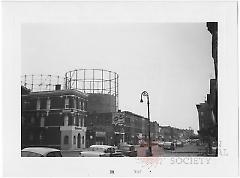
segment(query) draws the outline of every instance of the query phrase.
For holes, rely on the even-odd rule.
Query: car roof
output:
[[[173,142],[163,142],[166,144],[171,144]]]
[[[113,146],[105,145],[91,145],[90,148],[99,148],[104,149],[111,148],[115,148]]]
[[[100,151],[92,151],[86,150],[88,151],[82,151],[81,154],[85,153],[98,154],[106,154]]]
[[[132,145],[124,143],[125,144],[120,144],[120,146],[135,146],[133,145]]]
[[[26,151],[33,152],[43,155],[48,154],[46,153],[57,151],[61,151],[59,150],[54,148],[42,147],[28,147],[23,149],[22,150],[22,151]]]

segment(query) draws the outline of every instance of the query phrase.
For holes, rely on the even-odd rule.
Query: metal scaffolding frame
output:
[[[63,77],[52,75],[45,75],[41,74],[37,75],[30,74],[32,75],[25,75],[21,76],[21,85],[29,89],[33,92],[44,91],[50,91],[55,90],[55,86],[58,85],[62,85],[64,81],[65,81]]]
[[[116,105],[116,109],[118,109],[118,104],[119,106],[118,100],[119,92],[118,88],[119,86],[118,84],[119,76],[116,72],[108,71],[110,70],[98,69],[76,69],[65,73],[65,88],[68,89],[76,89],[84,93],[99,94],[107,94],[111,95],[115,97]]]
[[[84,93],[93,94],[106,94],[114,96],[115,100],[115,107],[117,111],[119,104],[118,98],[119,96],[119,75],[115,72],[109,70],[99,69],[76,69],[65,73],[65,78],[57,75],[45,75],[41,74],[37,75],[25,75],[21,76],[21,85],[29,89],[33,92],[44,91],[51,91],[55,90],[55,85],[61,85],[63,89],[75,89],[80,91]]]

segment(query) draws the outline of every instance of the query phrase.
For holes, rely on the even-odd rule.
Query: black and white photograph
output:
[[[133,157],[158,156],[217,156],[218,129],[217,104],[218,99],[217,72],[218,60],[217,56],[218,22],[206,22],[205,23],[129,24],[23,24],[21,36],[22,41],[21,110],[21,156],[59,156],[102,157],[106,156],[115,157],[129,156]]]
[[[80,176],[175,176],[199,176],[238,175],[239,126],[237,110],[238,106],[237,75],[237,28],[236,3],[206,2],[199,3],[179,2],[113,2],[75,1],[3,2],[3,55],[7,60],[3,60],[3,90],[2,95],[3,101],[8,101],[3,106],[3,137],[5,161],[4,166],[5,175],[24,176]],[[15,173],[11,172],[9,162],[14,156],[15,162]],[[223,167],[227,169],[226,165],[231,167],[231,172],[224,172]],[[36,157],[59,157],[57,158],[34,158]],[[40,166],[42,171],[36,172]]]

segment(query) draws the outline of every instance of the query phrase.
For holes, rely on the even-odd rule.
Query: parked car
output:
[[[114,154],[113,152],[110,157],[125,157],[125,156],[122,151],[123,150],[120,150],[116,149]]]
[[[118,155],[120,154],[115,152],[115,148],[113,146],[105,145],[94,145],[90,146],[89,150],[81,152],[80,155],[82,157],[107,157],[120,156]]]
[[[218,146],[216,141],[215,140],[212,144],[212,151],[214,155],[217,155],[218,153]]]
[[[163,141],[159,141],[158,144],[159,147],[163,147],[164,146],[164,142]]]
[[[183,145],[187,144],[187,140],[183,139],[179,140],[184,143],[183,144]]]
[[[177,147],[183,147],[184,145],[182,141],[177,141],[176,144]]]
[[[164,142],[163,148],[165,149],[174,150],[175,150],[175,144],[172,142]]]
[[[124,156],[135,157],[137,156],[137,152],[134,145],[124,144],[120,144],[119,149],[120,151],[121,149],[121,151]]]
[[[62,157],[61,151],[57,149],[53,148],[41,147],[28,147],[21,150],[21,157]]]
[[[151,144],[153,146],[158,145],[158,141],[152,141]]]

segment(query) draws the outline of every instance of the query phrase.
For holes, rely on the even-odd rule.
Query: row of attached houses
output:
[[[201,141],[209,144],[209,148],[211,148],[211,146],[214,142],[218,142],[218,23],[216,22],[208,22],[207,24],[207,28],[210,33],[211,33],[212,37],[212,57],[214,64],[215,73],[215,77],[214,79],[210,79],[210,92],[207,96],[207,100],[205,102],[197,104],[196,106],[198,111],[199,119],[199,129],[198,131]],[[210,153],[211,153],[211,149],[210,149]]]

